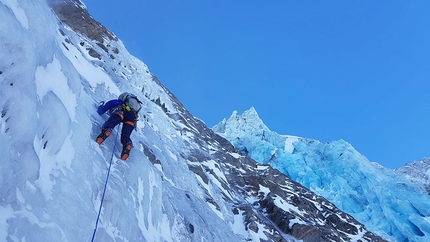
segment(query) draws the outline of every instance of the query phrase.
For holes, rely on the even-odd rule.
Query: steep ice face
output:
[[[93,231],[109,163],[113,154],[113,165],[96,237],[96,241],[190,241],[202,238],[235,241],[250,234],[236,234],[226,221],[234,221],[234,214],[226,212],[222,219],[200,197],[206,195],[195,175],[189,170],[185,158],[188,150],[198,145],[185,142],[193,135],[181,130],[181,122],[170,119],[168,115],[178,112],[170,94],[153,78],[144,64],[128,54],[121,42],[105,40],[97,45],[91,39],[73,32],[69,26],[61,24],[45,1],[17,1],[1,0],[0,5],[0,45],[2,49],[0,60],[0,106],[1,110],[0,129],[0,198],[0,241],[90,241]],[[97,102],[117,97],[123,91],[135,92],[145,104],[137,129],[132,135],[135,146],[128,161],[124,163],[116,158],[120,150],[116,133],[100,147],[93,142],[105,118],[95,113]],[[218,210],[223,211],[229,209],[220,204]],[[213,188],[214,197],[220,192]],[[156,157],[153,161],[147,157]]]
[[[0,45],[3,51],[0,57],[0,160],[0,241],[91,241],[110,163],[112,166],[94,241],[319,241],[383,241],[350,216],[342,212],[331,203],[289,179],[278,171],[266,165],[259,165],[248,157],[244,156],[227,141],[216,134],[188,112],[182,105],[149,71],[146,65],[129,54],[121,42],[110,32],[91,18],[79,0],[22,1],[0,0]],[[107,117],[97,115],[96,110],[98,102],[118,97],[121,92],[134,92],[143,103],[140,119],[132,136],[134,147],[126,163],[117,158],[121,149],[118,139],[120,127],[100,146],[94,141]],[[272,135],[278,141],[285,139]]]
[[[230,141],[236,147],[260,163],[269,164],[296,181],[329,200],[342,210],[352,215],[374,232],[390,240],[397,241],[426,241],[430,239],[430,197],[402,176],[397,175],[392,171],[377,164],[371,163],[348,143],[342,140],[324,143],[314,140],[278,134],[268,129],[258,117],[256,110],[252,108],[239,116],[235,110],[228,120],[224,120],[212,128],[216,132]]]

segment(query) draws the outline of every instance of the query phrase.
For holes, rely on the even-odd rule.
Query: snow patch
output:
[[[75,153],[71,139],[72,133],[70,133],[66,139],[63,145],[60,150],[57,154],[51,154],[50,150],[44,149],[42,148],[43,146],[42,142],[36,138],[34,140],[34,150],[35,150],[40,163],[39,172],[39,178],[34,182],[39,188],[45,196],[45,200],[49,200],[53,199],[52,194],[52,189],[56,183],[54,177],[58,177],[60,172],[66,173],[66,170],[71,170],[71,162],[75,155]]]
[[[235,153],[229,152],[229,154],[233,157],[237,159],[241,157],[243,156],[237,153]]]
[[[64,74],[61,69],[61,65],[58,59],[54,55],[53,61],[44,67],[42,66],[37,67],[35,75],[35,79],[38,98],[43,104],[43,97],[49,92],[53,92],[62,102],[64,106],[67,110],[71,119],[75,121],[76,111],[75,111],[77,103],[76,96],[71,90],[68,85],[68,79]]]
[[[300,138],[296,136],[287,136],[287,140],[286,138],[285,143],[284,150],[289,153],[293,153],[294,149],[294,147],[293,143],[300,140]]]
[[[16,18],[20,23],[22,27],[28,30],[29,28],[29,22],[26,14],[23,9],[19,5],[17,0],[1,0],[1,2],[11,9],[13,12]]]
[[[122,94],[118,87],[112,80],[108,75],[99,68],[93,65],[86,59],[78,48],[73,45],[66,43],[62,42],[62,36],[60,35],[57,40],[60,43],[62,43],[67,46],[68,50],[64,48],[61,49],[64,55],[68,57],[68,58],[81,76],[90,84],[93,89],[100,85],[104,85],[108,88],[110,92],[116,96]]]

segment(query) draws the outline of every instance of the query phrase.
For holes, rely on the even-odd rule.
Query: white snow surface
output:
[[[397,174],[392,170],[385,168],[378,164],[371,163],[348,143],[342,140],[325,143],[315,140],[286,135],[280,135],[268,129],[258,115],[255,109],[251,108],[240,115],[235,110],[227,120],[225,119],[211,129],[230,141],[233,145],[258,162],[270,165],[311,190],[317,194],[324,197],[341,209],[354,217],[371,231],[389,241],[430,241],[430,196],[425,192],[402,175]],[[428,165],[424,169],[424,161],[418,163],[413,167],[421,167],[421,174],[416,180],[424,181]],[[414,175],[409,172],[409,178]]]
[[[262,227],[258,233],[246,229],[241,214],[234,214],[227,203],[212,204],[205,201],[209,195],[217,202],[230,195],[208,172],[210,182],[205,183],[188,168],[187,153],[201,147],[192,142],[193,134],[183,128],[182,121],[172,121],[172,116],[179,112],[176,104],[172,102],[172,95],[155,80],[145,64],[129,54],[121,42],[105,40],[104,45],[119,49],[114,61],[104,61],[112,58],[91,40],[75,32],[60,22],[45,1],[0,0],[0,111],[0,241],[14,242],[47,241],[91,241],[100,204],[109,165],[112,159],[112,166],[96,235],[95,241],[256,241],[267,237]],[[135,147],[125,163],[117,158],[121,149],[116,130],[100,147],[94,140],[107,116],[100,116],[95,112],[99,102],[115,98],[122,92],[134,92],[144,104],[136,130],[131,136]],[[206,164],[221,181],[227,178],[213,160],[208,160]],[[92,57],[88,53],[89,46],[104,56],[102,60]],[[145,152],[152,152],[158,163],[151,162]],[[203,147],[209,153],[212,147]]]

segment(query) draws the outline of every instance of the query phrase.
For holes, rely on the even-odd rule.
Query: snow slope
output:
[[[375,163],[371,163],[348,143],[342,140],[325,143],[310,139],[286,135],[280,135],[270,130],[259,117],[255,109],[251,108],[240,115],[235,111],[228,120],[224,120],[212,128],[216,132],[231,141],[234,145],[252,158],[261,163],[270,165],[311,190],[317,194],[326,198],[344,211],[350,214],[372,231],[388,240],[395,241],[430,241],[430,197],[406,178],[398,175],[393,171],[385,168]]]
[[[128,53],[120,40],[90,16],[79,0],[54,0],[44,1],[0,0],[0,44],[2,51],[0,58],[0,199],[0,241],[91,241],[109,167],[112,166],[94,241],[355,241],[383,241],[350,216],[323,198],[304,188],[269,166],[258,164],[235,149],[229,142],[217,135],[189,113],[182,105],[150,72],[146,65]],[[94,140],[107,116],[100,116],[95,112],[98,102],[114,98],[124,91],[135,93],[144,104],[136,130],[131,137],[135,146],[126,162],[119,160],[120,147],[117,130],[99,147]]]

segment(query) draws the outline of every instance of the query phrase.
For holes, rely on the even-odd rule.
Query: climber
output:
[[[138,112],[140,111],[142,102],[134,95],[126,92],[120,95],[118,99],[114,99],[107,102],[106,103],[102,102],[98,108],[96,112],[100,115],[104,114],[105,112],[109,110],[110,117],[108,119],[102,126],[102,129],[96,140],[97,143],[100,144],[108,137],[110,136],[115,126],[122,122],[123,123],[121,135],[121,142],[123,146],[120,159],[121,157],[122,161],[127,159],[133,146],[130,136],[135,126],[138,119]]]

